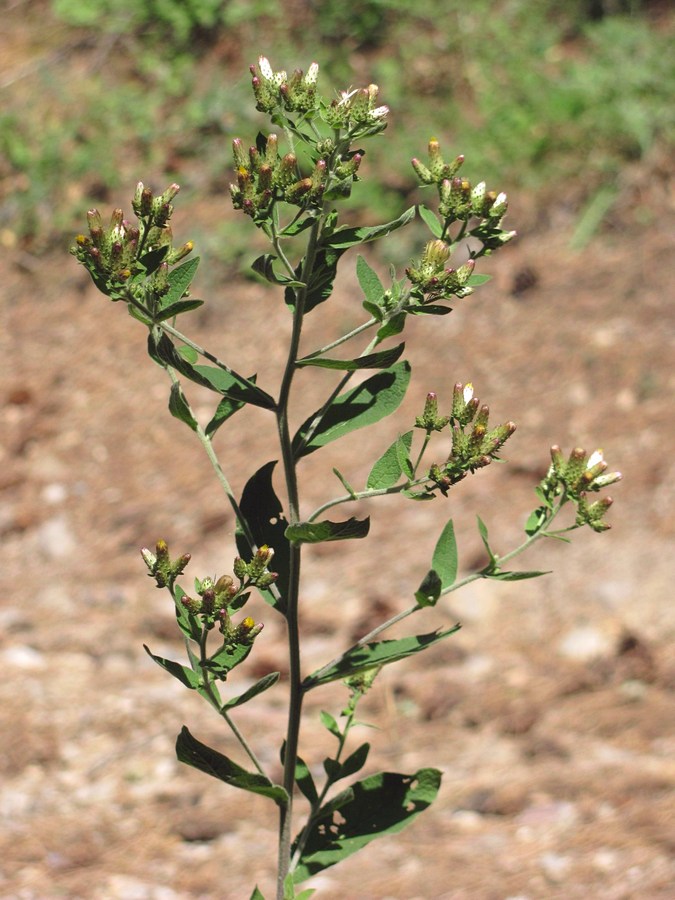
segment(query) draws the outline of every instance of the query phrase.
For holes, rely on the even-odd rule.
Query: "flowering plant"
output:
[[[494,551],[483,521],[477,519],[488,562],[460,578],[453,520],[447,522],[409,603],[311,673],[301,669],[301,557],[306,544],[363,539],[369,534],[370,518],[327,519],[328,509],[395,493],[415,501],[446,497],[460,481],[497,460],[516,426],[511,421],[491,426],[489,406],[480,403],[471,383],[456,383],[445,415],[435,392],[430,392],[418,418],[375,461],[361,490],[334,469],[343,490],[310,513],[303,508],[298,476],[300,460],[355,430],[375,424],[398,409],[412,376],[402,343],[390,345],[413,317],[443,316],[488,279],[476,271],[476,263],[511,240],[516,232],[503,229],[508,197],[459,176],[464,157],[445,162],[438,140],[429,141],[427,162],[411,161],[421,186],[435,189],[436,203],[410,208],[385,225],[357,226],[341,223],[337,207],[360,179],[364,142],[386,130],[388,113],[376,85],[342,91],[332,100],[317,94],[318,65],[286,75],[262,56],[251,72],[256,105],[285,136],[286,152],[276,131],[263,135],[248,150],[240,139],[233,140],[235,179],[230,189],[234,206],[268,237],[272,251],[254,260],[252,269],[280,290],[292,321],[283,375],[276,389],[241,374],[179,330],[175,321],[203,303],[189,295],[198,264],[191,241],[174,248],[170,225],[177,184],[158,195],[139,183],[132,204],[136,224],[115,209],[107,227],[96,209],[88,213],[89,233],[78,236],[72,251],[89,272],[97,288],[113,301],[122,301],[147,330],[149,355],[170,378],[169,411],[196,433],[236,519],[236,555],[229,574],[197,578],[189,591],[181,582],[191,554],[172,557],[164,540],[141,554],[155,585],[170,592],[187,653],[186,664],[147,652],[158,665],[205,699],[230,727],[240,744],[245,765],[202,743],[184,726],[177,739],[178,759],[229,785],[265,796],[276,805],[280,821],[276,900],[311,895],[296,886],[381,836],[401,830],[434,801],[442,774],[432,767],[409,773],[380,772],[353,780],[367,762],[369,743],[347,751],[358,703],[383,667],[420,653],[457,632],[459,625],[442,621],[435,631],[381,640],[386,630],[475,579],[516,581],[545,573],[508,569],[508,563],[542,538],[558,538],[585,525],[601,533],[611,498],[587,499],[621,477],[608,472],[602,453],[574,449],[567,459],[553,446],[551,466],[536,490],[539,503],[525,523],[523,543],[501,556]],[[263,626],[242,612],[254,589],[285,622],[289,657],[287,730],[281,745],[283,777],[278,783],[266,772],[253,743],[235,723],[235,709],[278,684],[280,673],[270,671],[239,693],[231,691],[232,673],[251,654]],[[361,255],[356,258],[356,272],[363,295],[364,322],[349,332],[302,357],[299,350],[304,318],[330,299],[339,261],[351,248],[382,239],[419,216],[432,234],[417,260],[385,284]],[[215,449],[215,438],[235,414],[248,404],[267,412],[278,439],[284,498],[279,500],[273,482],[277,459],[251,473],[240,495],[233,490]],[[321,721],[337,743],[321,768],[300,754],[301,709],[307,693],[335,681],[344,681],[348,696],[341,714],[322,713]],[[336,384],[292,434],[288,406],[298,378],[318,367],[335,372]],[[189,381],[215,393],[217,403],[207,423],[200,422],[184,390]],[[450,434],[450,451],[441,462],[426,462],[429,445],[437,434]],[[370,332],[371,340],[347,358],[331,356],[333,350]],[[304,795],[310,810],[294,834],[297,793]],[[558,528],[558,517],[567,504],[577,509],[573,523]],[[375,372],[349,389],[354,374]],[[465,260],[453,266],[450,261],[466,245]],[[346,778],[349,785],[336,792],[335,785]],[[257,886],[251,900],[264,897]]]

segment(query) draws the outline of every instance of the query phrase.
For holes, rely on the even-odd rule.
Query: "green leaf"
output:
[[[486,572],[483,577],[493,580],[506,581],[519,581],[538,577],[552,573],[549,571],[527,571],[519,572],[507,571],[501,572]]]
[[[172,416],[185,423],[195,432],[198,428],[198,424],[192,413],[191,409],[183,392],[179,383],[175,382],[171,386],[168,408]]]
[[[375,642],[362,645],[358,644],[346,651],[338,661],[313,673],[304,680],[303,689],[308,690],[319,685],[342,679],[376,666],[381,666],[408,657],[424,650],[459,630],[460,625],[456,625],[445,631],[436,631],[426,634]]]
[[[313,225],[316,220],[315,216],[309,215],[303,219],[299,216],[295,221],[293,221],[280,232],[280,235],[286,237],[295,236]]]
[[[151,250],[138,259],[139,264],[145,269],[145,276],[153,274],[159,267],[169,251],[168,245],[164,245],[164,246]]]
[[[441,579],[442,589],[449,588],[455,581],[458,569],[458,554],[454,530],[453,520],[451,518],[444,528],[437,542],[432,559],[432,567]]]
[[[179,266],[171,271],[168,276],[169,288],[166,294],[162,297],[161,306],[162,311],[176,303],[182,300],[189,288],[195,276],[200,260],[198,256],[183,263]],[[196,301],[200,304],[204,301]]]
[[[298,883],[350,856],[378,837],[399,832],[409,824],[435,800],[441,783],[441,772],[428,768],[409,774],[385,772],[375,774],[358,782],[325,805],[313,821],[298,867],[293,873],[294,881]]]
[[[146,652],[155,662],[172,675],[188,688],[193,690],[198,688],[202,681],[200,675],[188,667],[174,661],[156,655],[151,652],[147,645],[143,645]]]
[[[285,806],[288,800],[287,793],[282,786],[273,784],[265,775],[249,772],[227,757],[197,740],[184,725],[176,741],[176,755],[180,761],[197,769],[234,787],[271,798],[280,806]]]
[[[545,506],[536,509],[531,512],[525,524],[525,532],[529,537],[535,534],[547,523],[549,508]]]
[[[262,254],[251,265],[251,269],[271,283],[278,285],[286,285],[290,287],[299,287],[301,288],[305,286],[304,282],[293,279],[286,275],[280,275],[274,272],[273,264],[278,258],[272,254]]]
[[[274,492],[272,476],[277,461],[271,461],[262,466],[248,481],[243,491],[239,506],[252,534],[253,539],[257,547],[264,545],[271,547],[275,554],[272,561],[272,570],[278,573],[276,585],[284,601],[288,593],[290,558],[290,544],[285,534],[288,523],[280,501]],[[238,552],[247,563],[253,557],[253,549],[238,528],[235,535]],[[267,602],[283,611],[283,607],[274,598],[270,591],[261,592]]]
[[[359,747],[342,763],[339,778],[349,777],[362,769],[366,762],[370,748],[370,743],[364,743]]]
[[[467,281],[467,285],[474,287],[479,286],[488,282],[492,279],[492,275],[474,273],[476,274],[470,275]]]
[[[316,252],[310,280],[305,289],[304,310],[306,314],[331,296],[338,263],[346,249],[337,249],[319,246]],[[287,285],[285,292],[285,301],[290,310],[294,310],[296,302],[296,288]],[[295,273],[298,282],[303,271],[304,263],[304,258],[296,268]]]
[[[372,368],[377,369],[389,367],[399,359],[406,345],[402,343],[396,347],[370,354],[351,360],[343,360],[318,357],[306,357],[296,361],[296,366],[314,366],[338,370],[349,371]]]
[[[479,533],[490,560],[489,568],[495,568],[497,565],[497,558],[490,546],[488,540],[488,531],[487,527],[480,517],[481,516],[477,516],[477,521]]]
[[[323,246],[345,250],[353,246],[379,239],[404,226],[414,219],[415,213],[415,206],[407,210],[400,216],[390,222],[377,226],[343,227],[336,230],[328,237],[323,238],[321,242]]]
[[[196,350],[192,347],[185,345],[181,345],[177,350],[181,357],[187,361],[194,364],[198,361],[199,355]]]
[[[198,308],[204,304],[204,300],[194,299],[179,300],[167,307],[162,307],[153,317],[153,322],[158,323],[173,318],[185,312]]]
[[[331,714],[326,711],[320,711],[320,720],[323,726],[334,736],[340,741],[341,736],[341,732],[338,724],[335,718]]]
[[[150,333],[148,339],[148,354],[162,366],[168,365],[193,382],[236,400],[272,410],[276,405],[274,399],[264,391],[256,386],[255,382],[240,375],[233,370],[214,366],[192,365],[177,349],[167,335],[163,334],[157,340],[154,334]]]
[[[413,466],[409,454],[410,448],[406,446],[401,436],[400,435],[396,442],[396,447],[397,461],[403,475],[405,475],[407,479],[412,479],[414,474]]]
[[[382,284],[377,274],[369,265],[366,261],[363,256],[359,255],[357,259],[356,270],[357,277],[365,297],[368,302],[378,308],[385,292]]]
[[[264,896],[260,891],[258,887],[256,886],[250,898],[250,900],[265,900]]]
[[[210,437],[214,435],[217,431],[231,416],[245,405],[245,401],[237,401],[233,400],[228,397],[224,397],[219,403],[213,416],[207,425],[205,431],[206,435]]]
[[[231,670],[240,664],[247,658],[251,651],[253,646],[253,642],[245,644],[236,644],[234,645],[226,644],[206,661],[203,664],[203,668],[211,672],[217,677],[224,680]]]
[[[306,443],[305,438],[316,421],[317,413],[313,413],[303,424],[293,439],[293,450],[296,460],[357,429],[373,424],[394,412],[402,402],[410,380],[411,369],[408,361],[401,361],[371,377],[353,389],[337,397],[325,413]]]
[[[376,336],[379,343],[390,337],[397,335],[404,329],[405,323],[406,313],[402,311],[390,317],[379,329]]]
[[[370,517],[360,520],[353,517],[343,522],[334,522],[326,520],[320,522],[306,523],[300,523],[287,527],[285,534],[287,539],[296,543],[316,543],[338,541],[366,537],[370,527]]]
[[[279,680],[280,672],[272,672],[259,679],[255,684],[240,695],[225,702],[221,705],[221,710],[227,710],[242,705],[271,687]]]
[[[443,226],[437,215],[434,212],[423,205],[419,205],[418,210],[420,217],[425,223],[435,238],[440,239],[443,233]]]
[[[399,445],[403,445],[406,453],[410,453],[412,442],[413,432],[411,431],[398,437],[394,442],[374,464],[368,477],[366,486],[368,490],[381,490],[394,486],[399,480],[402,474]]]
[[[340,481],[347,492],[352,498],[352,499],[356,499],[356,493],[344,476],[340,473],[338,469],[334,467],[332,471]]]
[[[186,606],[181,602],[186,593],[178,584],[174,588],[176,618],[178,626],[186,638],[199,642],[201,635],[201,626],[199,621],[196,616],[189,612]]]
[[[442,584],[441,579],[435,570],[431,569],[427,573],[418,589],[415,593],[415,598],[420,607],[424,607],[435,606],[441,594]]]
[[[453,310],[452,307],[433,304],[420,304],[415,306],[411,305],[407,308],[409,312],[414,315],[420,315],[443,316],[450,314]]]
[[[311,771],[303,759],[300,756],[296,757],[295,779],[299,789],[309,802],[313,805],[317,803],[318,799],[318,794]]]

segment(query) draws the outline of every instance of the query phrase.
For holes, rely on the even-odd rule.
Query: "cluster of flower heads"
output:
[[[251,67],[257,109],[274,115],[279,112],[289,113],[301,112],[307,119],[318,113],[333,130],[333,136],[313,141],[314,169],[303,176],[294,152],[279,156],[277,135],[271,134],[247,151],[239,138],[233,141],[236,181],[230,188],[234,207],[243,211],[259,224],[269,217],[273,202],[281,201],[303,208],[320,206],[327,187],[344,187],[344,193],[348,194],[352,182],[356,180],[363,153],[350,147],[352,140],[378,133],[386,127],[387,106],[377,105],[378,87],[372,83],[367,88],[344,91],[330,105],[316,96],[318,65],[313,62],[306,74],[298,69],[289,78],[283,69],[275,73],[266,57],[260,56],[257,66]],[[304,141],[308,137],[296,130]]]
[[[165,294],[169,287],[168,278],[169,269],[191,252],[194,243],[188,242],[175,250],[172,245],[173,238],[169,224],[173,211],[172,201],[180,189],[178,184],[172,184],[161,194],[154,197],[152,191],[139,182],[132,203],[132,208],[140,223],[135,224],[125,219],[122,209],[114,209],[108,227],[104,226],[101,215],[97,209],[91,209],[87,214],[89,235],[77,234],[71,253],[87,268],[96,284],[105,293],[129,281],[134,276],[147,270],[142,260],[151,252],[165,250],[163,259],[154,271],[149,289],[160,295]]]
[[[316,89],[319,67],[315,61],[311,64],[306,74],[301,69],[296,69],[289,79],[285,70],[274,72],[268,59],[260,55],[257,68],[254,64],[250,68],[252,76],[252,85],[256,101],[256,107],[259,111],[269,113],[280,107],[289,112],[308,113],[315,109],[317,104]]]
[[[429,477],[436,487],[446,496],[451,486],[462,480],[467,474],[490,464],[494,459],[498,459],[498,452],[517,427],[513,422],[508,422],[491,429],[488,428],[489,406],[480,404],[479,399],[474,396],[473,385],[457,383],[454,387],[451,415],[441,416],[438,412],[438,401],[435,393],[430,392],[427,397],[423,414],[416,419],[416,427],[423,429],[429,434],[433,431],[441,431],[449,424],[452,432],[452,449],[445,463],[432,465],[429,471]]]
[[[472,186],[470,181],[457,175],[464,161],[464,156],[460,155],[447,164],[441,153],[439,142],[435,139],[430,139],[428,146],[428,160],[426,164],[414,157],[412,165],[422,185],[435,185],[439,195],[439,212],[445,221],[446,228],[451,224],[457,221],[467,222],[472,219],[480,220],[471,229],[471,235],[481,241],[485,250],[496,249],[511,240],[515,235],[515,231],[506,231],[502,229],[502,221],[508,210],[508,202],[506,193],[487,190],[485,182]]]
[[[297,158],[292,152],[281,157],[278,152],[278,135],[270,134],[264,141],[264,148],[252,147],[246,152],[242,141],[237,138],[232,142],[238,184],[229,185],[235,209],[241,209],[256,220],[266,219],[274,200],[280,200],[302,207],[320,202],[327,183],[327,164],[325,159],[318,159],[310,177],[300,177]],[[353,167],[354,175],[361,159]]]
[[[451,254],[450,246],[440,239],[436,239],[427,243],[421,259],[405,269],[405,273],[413,286],[412,295],[425,302],[447,298],[454,296],[461,298],[468,296],[473,293],[473,289],[468,283],[476,263],[472,258],[456,269],[445,266]]]
[[[607,473],[608,464],[604,459],[602,450],[598,449],[590,455],[580,448],[573,449],[566,461],[559,446],[555,445],[551,449],[552,464],[540,488],[546,497],[554,497],[564,492],[577,506],[577,515],[576,522],[578,526],[587,525],[597,532],[608,530],[611,526],[604,521],[604,516],[614,501],[610,497],[604,497],[589,503],[588,493],[596,492],[621,480],[622,476],[619,472]]]
[[[239,584],[229,575],[213,578],[195,579],[196,598],[182,593],[180,603],[185,609],[200,620],[203,628],[208,632],[218,625],[225,643],[238,645],[251,643],[264,626],[257,624],[249,616],[236,625],[232,622],[231,613],[241,608],[248,599],[250,588],[266,589],[276,581],[278,575],[267,568],[275,552],[267,546],[261,546],[248,563],[238,556],[233,563],[233,573]],[[170,559],[167,543],[161,540],[157,542],[155,554],[145,547],[140,553],[158,587],[167,587],[173,591],[176,580],[182,574],[190,559],[190,554],[184,554],[175,560]]]

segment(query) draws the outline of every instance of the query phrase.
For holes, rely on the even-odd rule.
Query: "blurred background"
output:
[[[523,560],[523,567],[555,571],[555,576],[511,585],[477,582],[417,618],[419,632],[462,621],[462,630],[436,649],[383,672],[364,702],[360,718],[377,726],[357,735],[374,744],[367,771],[438,766],[445,774],[439,802],[410,828],[312,880],[319,897],[364,900],[671,900],[675,881],[675,687],[673,553],[675,534],[673,245],[675,230],[675,10],[670,0],[360,0],[287,0],[0,0],[0,667],[0,900],[241,900],[256,883],[271,897],[276,824],[263,800],[226,789],[175,761],[173,742],[181,725],[239,760],[239,749],[200,702],[147,658],[142,644],[171,659],[183,658],[169,599],[145,577],[138,550],[164,536],[174,552],[193,552],[187,579],[228,571],[234,554],[232,519],[190,430],[168,416],[166,374],[147,360],[143,328],[97,292],[66,251],[90,207],[128,209],[138,179],[157,189],[180,182],[173,225],[177,243],[192,238],[203,258],[194,292],[209,301],[184,322],[191,336],[269,388],[282,368],[288,311],[248,267],[264,246],[229,200],[232,138],[249,143],[268,123],[253,107],[248,67],[264,53],[277,71],[319,62],[322,93],[377,82],[391,111],[389,128],[368,144],[348,216],[376,225],[422,199],[408,162],[437,137],[447,158],[463,152],[467,178],[507,192],[516,240],[478,267],[494,277],[444,319],[408,323],[405,334],[414,380],[398,414],[303,461],[303,499],[308,512],[341,489],[330,470],[334,464],[357,487],[366,482],[370,463],[420,414],[428,389],[447,407],[454,382],[471,380],[494,421],[517,421],[505,459],[459,484],[445,503],[412,504],[390,497],[377,509],[350,509],[349,515],[374,515],[369,541],[322,545],[307,552],[303,598],[306,667],[313,667],[411,601],[444,523],[455,517],[462,574],[485,562],[474,515],[486,521],[498,553],[518,544],[552,445],[603,448],[611,470],[622,470],[607,534],[576,533],[571,547],[549,541]],[[233,690],[273,669],[282,672],[282,684],[236,712],[274,778],[279,768],[275,735],[284,732],[284,627],[260,602],[251,613],[266,625]],[[245,410],[216,435],[234,490],[274,453],[259,411]],[[361,294],[348,256],[341,265],[334,297],[306,321],[307,352],[362,323]],[[340,710],[346,698],[340,686],[308,698],[302,753],[319,774],[328,739],[318,723],[318,709]],[[418,223],[363,251],[384,278],[389,262],[401,271],[428,237]],[[298,375],[298,422],[323,399],[327,381]],[[214,400],[185,388],[199,415],[209,415]]]
[[[633,163],[652,158],[671,144],[675,128],[672,5],[668,0],[479,0],[469,4],[448,0],[440,10],[434,0],[364,0],[356,5],[338,0],[292,0],[280,4],[258,0],[101,0],[95,3],[78,0],[7,0],[3,3],[0,135],[0,203],[5,247],[14,243],[39,253],[70,232],[89,202],[104,203],[144,171],[148,180],[179,180],[188,196],[220,194],[227,185],[231,139],[243,129],[259,127],[260,119],[251,107],[248,68],[264,52],[277,68],[307,67],[314,58],[320,59],[324,89],[374,81],[384,86],[383,100],[393,109],[391,129],[399,126],[395,146],[388,144],[385,159],[372,147],[371,176],[355,202],[383,217],[399,209],[402,194],[410,190],[409,158],[420,153],[431,128],[444,147],[461,149],[470,161],[469,177],[499,178],[514,191],[524,187],[576,216],[575,243],[582,244],[606,221],[621,192],[621,173]],[[226,244],[217,234],[212,240],[226,263],[234,263],[240,249],[231,233]],[[637,224],[648,224],[649,209],[637,209]]]

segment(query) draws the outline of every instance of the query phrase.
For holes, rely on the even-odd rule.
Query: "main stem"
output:
[[[284,899],[284,883],[290,867],[293,797],[303,695],[302,684],[298,611],[301,553],[301,545],[291,540],[288,591],[284,606],[288,632],[289,660],[289,705],[285,751],[283,784],[288,798],[286,805],[280,807],[277,890],[277,900]],[[297,289],[289,350],[277,407],[278,431],[288,499],[289,524],[297,524],[300,520],[299,497],[296,467],[289,426],[289,398],[298,355],[307,293],[307,287]],[[325,218],[321,215],[311,228],[301,279],[307,286],[311,278],[316,256],[317,244]]]

